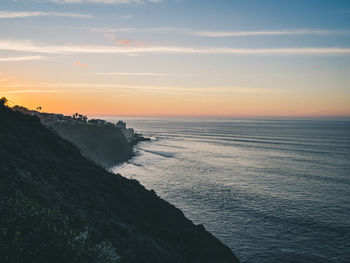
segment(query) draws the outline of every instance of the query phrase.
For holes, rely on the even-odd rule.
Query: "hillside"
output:
[[[131,180],[108,172],[98,165],[83,157],[78,148],[70,142],[63,139],[54,131],[42,125],[38,118],[13,111],[5,107],[0,107],[0,262],[123,262],[127,263],[146,262],[154,263],[175,262],[238,262],[238,260],[228,247],[224,245],[208,232],[200,225],[195,225],[183,215],[181,211],[158,197],[154,191],[147,190],[135,180]]]
[[[35,110],[30,110],[22,106],[15,105],[12,109],[18,111],[27,115],[36,116],[47,126],[52,128],[62,137],[67,140],[72,142],[80,149],[82,154],[89,159],[101,165],[107,169],[128,160],[134,156],[133,146],[141,141],[147,141],[148,139],[134,132],[133,128],[127,128],[125,122],[120,121],[116,124],[99,119],[92,119],[88,120],[87,116],[76,113],[72,116],[67,116],[60,114],[40,112]]]

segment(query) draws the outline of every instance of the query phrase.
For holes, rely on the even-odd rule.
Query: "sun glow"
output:
[[[12,105],[18,104],[23,105],[31,109],[41,106],[44,111],[68,114],[79,112],[90,115],[150,116],[193,116],[236,117],[273,116],[345,116],[350,114],[350,108],[347,102],[350,97],[336,97],[330,100],[328,96],[319,96],[315,98],[312,94],[300,95],[278,89],[258,89],[239,87],[211,88],[189,87],[176,87],[125,85],[76,83],[45,83],[1,78],[0,83],[0,91],[2,95],[7,97]]]
[[[215,4],[211,0],[195,4],[184,1],[133,0],[61,0],[29,1],[23,6],[22,0],[16,1],[5,0],[0,11],[0,95],[5,96],[13,103],[35,108],[41,105],[44,111],[69,114],[76,112],[93,115],[168,116],[260,117],[265,116],[350,116],[350,45],[350,33],[347,22],[348,12],[341,12],[330,3],[319,4],[324,13],[313,14],[315,18],[314,23],[310,23],[311,6],[298,4],[291,1],[291,5],[302,10],[295,25],[295,13],[279,6],[280,16],[270,12],[273,8],[262,9],[255,5],[230,1],[225,4]],[[248,16],[236,15],[240,12]]]

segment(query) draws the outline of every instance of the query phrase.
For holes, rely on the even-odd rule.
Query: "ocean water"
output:
[[[330,121],[287,121],[265,120],[221,120],[185,119],[125,119],[128,125],[144,135],[152,138],[152,142],[145,142],[138,144],[136,157],[123,165],[112,168],[113,172],[136,179],[149,189],[154,189],[158,195],[181,209],[187,217],[197,224],[203,224],[205,228],[230,247],[242,262],[350,262],[350,122]]]

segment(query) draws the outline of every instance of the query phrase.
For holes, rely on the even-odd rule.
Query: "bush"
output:
[[[58,263],[65,262],[84,263],[88,262],[99,263],[115,263],[121,260],[111,243],[105,241],[96,245],[90,240],[88,230],[81,232],[76,231],[71,225],[70,219],[58,210],[52,209],[47,209],[42,207],[23,196],[20,192],[16,192],[13,197],[7,197],[1,200],[0,205],[0,262],[4,263],[37,262],[43,262]]]

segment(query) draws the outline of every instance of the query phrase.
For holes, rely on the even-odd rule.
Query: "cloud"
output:
[[[37,44],[31,41],[0,40],[0,50],[49,54],[63,54],[67,55],[80,54],[182,54],[229,55],[350,55],[350,48],[334,47],[306,47],[284,48],[242,48],[220,47],[171,46],[114,46],[92,45],[57,45]]]
[[[78,62],[80,61],[76,61],[74,64],[79,67],[85,67],[88,65]]]
[[[114,42],[118,45],[123,46],[142,46],[145,44],[142,42],[137,40],[123,39],[119,39],[121,40],[117,40]]]
[[[160,27],[140,28],[105,28],[87,27],[70,27],[73,29],[82,29],[89,30],[95,32],[114,33],[134,32],[150,32],[157,33],[155,32],[162,33],[174,32],[189,33],[194,33],[190,30],[181,28],[169,27]]]
[[[0,11],[0,19],[19,18],[35,17],[44,16],[55,16],[62,17],[81,18],[92,18],[94,17],[88,14],[75,13],[57,12],[44,12],[40,11],[30,12],[16,12],[4,11]]]
[[[70,92],[100,92],[104,90],[137,91],[149,92],[154,93],[154,92],[177,93],[193,93],[197,94],[198,92],[205,93],[219,93],[217,92],[230,93],[255,94],[269,94],[279,92],[279,89],[255,88],[233,86],[223,87],[200,87],[200,88],[181,86],[160,86],[138,85],[124,85],[100,83],[59,83],[37,82],[24,82],[19,83],[14,83],[3,85],[3,88],[12,89],[21,88],[18,90],[9,90],[4,92],[9,93],[38,93],[43,92],[47,93]]]
[[[119,19],[130,19],[133,17],[130,15],[123,15],[125,16],[120,16]]]
[[[17,94],[34,93],[51,93],[68,92],[65,90],[56,90],[44,89],[46,90],[40,89],[29,89],[25,90],[20,90],[8,91],[5,93],[12,94]]]
[[[131,57],[136,57],[141,56],[139,54],[129,53],[124,54]]]
[[[282,89],[274,88],[256,88],[252,87],[231,85],[227,86],[204,86],[199,87],[191,86],[165,85],[136,85],[118,84],[114,79],[111,83],[87,82],[47,82],[25,81],[7,81],[4,83],[0,83],[0,93],[14,93],[18,94],[35,93],[80,93],[78,94],[87,93],[91,93],[120,92],[120,94],[125,93],[138,93],[175,94],[185,94],[190,95],[207,94],[207,96],[214,94],[216,95],[220,93],[228,95],[229,94],[233,95],[238,94],[269,94],[280,93]]]
[[[91,73],[87,75],[98,75],[105,76],[112,75],[129,76],[167,76],[170,74],[159,73],[141,72],[107,72],[103,73]]]
[[[253,31],[217,31],[203,30],[197,31],[197,30],[181,28],[171,27],[161,27],[139,28],[96,28],[92,27],[84,28],[78,28],[78,27],[74,29],[84,29],[89,30],[95,32],[116,33],[131,32],[141,32],[164,33],[180,33],[189,35],[193,35],[205,37],[236,37],[259,36],[276,36],[299,35],[350,35],[350,30],[338,30],[316,29],[302,29],[280,30],[275,30]]]
[[[40,56],[23,56],[21,57],[8,57],[0,58],[0,62],[4,62],[17,61],[25,61],[40,60],[45,59],[48,57]]]
[[[132,44],[132,40],[126,39],[124,40],[118,40],[117,39],[116,44],[124,46],[128,46]]]
[[[46,0],[46,1],[63,4],[85,4],[89,3],[100,4],[136,4],[155,3],[160,3],[163,1],[161,0]]]
[[[199,36],[214,37],[229,37],[252,36],[273,36],[294,35],[335,35],[339,34],[343,35],[346,34],[350,34],[350,31],[346,30],[341,31],[323,30],[300,29],[296,29],[298,30],[289,30],[267,31],[203,31],[193,32],[194,34]]]
[[[136,40],[128,39],[118,39],[116,35],[109,33],[105,33],[104,36],[104,38],[120,46],[143,46],[144,44],[144,42]]]

